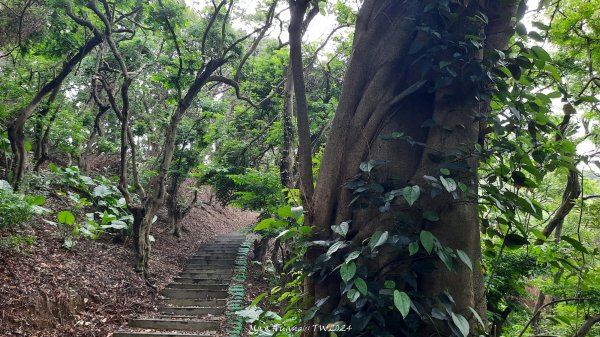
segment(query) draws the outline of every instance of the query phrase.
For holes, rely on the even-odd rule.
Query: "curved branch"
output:
[[[217,75],[213,75],[208,78],[207,82],[219,82],[228,85],[233,88],[234,88],[236,95],[237,98],[246,102],[249,104],[253,107],[258,109],[260,107],[249,98],[241,95],[240,91],[239,84],[235,81],[226,77]]]
[[[170,34],[172,39],[175,46],[178,57],[178,72],[175,81],[176,86],[178,95],[177,100],[181,100],[182,95],[181,90],[181,86],[180,81],[183,68],[183,64],[182,55],[178,39],[172,26],[170,21],[165,14],[164,20],[166,27]],[[163,10],[164,8],[162,0],[157,1]]]
[[[590,298],[568,298],[566,299],[554,300],[543,305],[534,313],[532,317],[523,328],[519,334],[518,337],[522,337],[523,335],[531,324],[534,319],[540,314],[543,309],[549,306],[559,303],[572,301],[581,302],[579,301],[593,300]]]
[[[260,32],[256,39],[253,42],[250,48],[242,58],[237,68],[234,79],[238,83],[240,78],[242,69],[244,65],[252,54],[255,52],[257,47],[260,42],[264,37],[269,28],[271,27],[275,13],[275,8],[277,4],[278,0],[274,0],[269,9],[265,23],[261,28]]]
[[[206,41],[211,30],[222,7],[226,4],[226,0],[221,0],[221,1],[218,6],[213,3],[215,9],[214,13],[210,16],[209,22],[205,31],[204,32],[202,39],[201,48],[201,52],[202,56],[205,56],[205,51]]]
[[[579,329],[574,336],[575,337],[583,337],[587,336],[587,335],[591,329],[596,323],[600,322],[600,313],[599,315],[593,316],[586,319],[584,323]]]

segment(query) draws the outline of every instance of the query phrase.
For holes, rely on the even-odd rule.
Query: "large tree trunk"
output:
[[[414,240],[422,229],[432,232],[443,246],[463,250],[473,262],[473,271],[463,266],[451,272],[438,261],[434,273],[418,275],[418,288],[421,293],[432,297],[447,291],[455,300],[454,311],[470,318],[468,307],[474,307],[485,318],[485,299],[482,274],[478,261],[480,257],[479,227],[477,203],[477,158],[472,154],[479,137],[480,121],[488,108],[476,99],[477,84],[455,81],[451,85],[440,88],[435,85],[439,74],[421,73],[421,68],[414,65],[427,54],[428,33],[413,29],[419,26],[441,25],[436,14],[423,14],[425,5],[423,1],[366,0],[360,10],[355,33],[352,58],[345,77],[343,90],[322,161],[313,203],[309,209],[308,222],[315,227],[315,239],[334,239],[330,226],[346,221],[352,221],[347,239],[359,246],[376,231],[384,231]],[[449,26],[447,38],[463,39],[466,27],[474,28],[470,17],[481,11],[489,16],[489,24],[474,27],[487,34],[486,51],[503,50],[511,33],[511,18],[515,16],[520,1],[471,1],[461,5],[452,5],[458,21]],[[386,160],[386,164],[373,170],[368,179],[389,189],[396,189],[416,185],[421,186],[421,198],[411,207],[399,198],[394,201],[389,212],[381,213],[376,204],[356,211],[350,207],[356,194],[342,185],[361,174],[360,163],[370,160]],[[395,279],[398,289],[408,291],[409,287],[402,277],[419,260],[430,258],[420,254],[410,257],[405,246],[399,249],[383,248],[376,260],[365,260],[369,280]],[[468,187],[469,192],[456,201],[448,192],[432,198],[425,176],[439,177],[443,166],[452,167],[452,178]],[[342,303],[339,280],[331,276],[322,281],[308,278],[305,285],[316,300],[330,296],[323,312],[331,311]],[[440,222],[429,222],[423,219],[423,211],[436,211]],[[471,62],[480,63],[485,50],[471,51]],[[429,326],[412,336],[436,335]],[[396,132],[403,133],[401,138],[390,141],[381,138]],[[311,250],[306,257],[313,261],[323,251]],[[433,121],[434,126],[427,128],[421,126],[427,121]]]

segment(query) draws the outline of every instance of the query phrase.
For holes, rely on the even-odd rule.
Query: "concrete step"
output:
[[[166,306],[175,306],[179,307],[184,306],[209,307],[223,307],[227,304],[225,299],[162,299],[160,302]]]
[[[238,259],[238,258],[233,255],[229,256],[217,255],[197,255],[192,257],[187,261],[192,260],[217,260],[222,261],[220,260],[229,261],[234,261]]]
[[[124,331],[118,331],[113,334],[113,337],[216,337],[212,334],[201,334],[181,332],[146,332]]]
[[[234,265],[220,265],[198,264],[189,264],[181,271],[194,270],[210,271],[219,272],[224,272],[228,271],[232,272],[235,267]]]
[[[208,290],[202,289],[170,289],[166,288],[161,291],[161,295],[168,298],[173,299],[225,299],[229,296],[227,291]]]
[[[223,265],[219,265],[199,264],[190,264],[185,267],[182,271],[182,272],[193,271],[203,271],[201,272],[211,271],[214,273],[225,273],[229,272],[229,273],[233,272],[235,266],[231,265],[227,266]]]
[[[232,267],[236,265],[236,264],[240,264],[242,263],[241,259],[240,261],[236,260],[229,260],[209,259],[191,259],[187,261],[187,265],[192,265],[196,264],[201,265],[207,265],[224,266],[228,266]]]
[[[220,273],[216,273],[194,272],[183,272],[178,275],[179,278],[206,279],[212,279],[216,283],[230,283],[233,276],[231,273],[226,274]]]
[[[227,280],[220,280],[219,278],[191,277],[178,277],[174,278],[174,282],[176,282],[180,284],[190,284],[207,285],[220,284],[224,284],[228,285],[229,281],[225,282]]]
[[[180,275],[185,274],[199,274],[214,275],[218,275],[231,276],[233,272],[233,270],[228,268],[197,268],[202,266],[196,266],[198,267],[193,267],[184,269],[180,274]]]
[[[224,261],[204,260],[190,260],[187,265],[200,265],[205,266],[226,267],[232,267],[236,264],[235,263],[234,261],[228,263],[228,262]]]
[[[230,280],[233,274],[231,272],[225,271],[220,272],[208,270],[196,269],[189,269],[191,270],[182,271],[179,275],[179,277],[186,278],[204,278],[206,275],[206,278],[217,278],[226,280]]]
[[[163,314],[176,315],[181,315],[194,316],[211,314],[212,315],[220,315],[225,313],[225,307],[199,307],[187,306],[185,307],[162,307],[158,310]]]
[[[202,289],[210,291],[213,290],[227,290],[229,286],[228,284],[221,284],[217,283],[207,284],[201,284],[189,282],[190,283],[172,283],[166,286],[166,289]]]
[[[220,253],[206,253],[202,254],[198,254],[194,256],[190,257],[190,259],[214,259],[212,258],[227,260],[235,260],[239,257],[238,256],[237,254],[225,254],[227,255]]]
[[[205,320],[183,319],[169,319],[163,318],[153,319],[149,318],[147,319],[141,318],[143,319],[130,319],[128,326],[134,328],[165,330],[174,330],[197,331],[203,331],[218,330],[220,326],[220,321],[214,320]]]
[[[207,263],[225,265],[232,265],[238,261],[242,261],[243,260],[233,259],[226,259],[214,258],[210,257],[208,258],[200,257],[198,258],[192,258],[188,260],[187,261],[188,265],[190,263]]]
[[[207,249],[202,249],[198,251],[193,255],[204,254],[220,254],[235,255],[239,254],[237,248],[233,249],[210,248],[205,248]]]

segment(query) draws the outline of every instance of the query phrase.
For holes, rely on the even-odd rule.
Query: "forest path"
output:
[[[197,253],[189,259],[186,266],[174,281],[161,291],[161,304],[158,315],[150,315],[130,320],[126,330],[115,332],[113,337],[176,337],[180,336],[197,337],[218,336],[219,331],[223,331],[226,320],[225,312],[229,299],[228,289],[231,282],[235,265],[245,262],[246,255],[239,253],[240,246],[245,240],[245,236],[238,234],[228,234],[218,236],[200,247]]]

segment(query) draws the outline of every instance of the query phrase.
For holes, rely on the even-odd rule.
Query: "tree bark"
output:
[[[298,157],[300,190],[302,198],[306,205],[310,205],[314,191],[312,168],[312,152],[310,132],[310,124],[308,114],[308,108],[306,94],[306,89],[302,56],[302,38],[304,18],[308,5],[308,1],[304,0],[289,0],[291,17],[289,28],[290,54],[290,65],[292,72],[293,79],[294,103],[297,121],[298,139]]]
[[[592,316],[586,319],[584,323],[579,329],[574,336],[575,337],[583,337],[587,336],[592,327],[599,322],[600,322],[600,315],[595,315],[597,316]]]
[[[25,148],[25,143],[24,126],[26,122],[31,116],[45,97],[62,84],[66,77],[71,73],[75,66],[97,46],[102,42],[102,38],[95,35],[82,46],[75,55],[66,61],[61,70],[55,77],[41,88],[34,97],[19,113],[8,125],[8,135],[14,157],[12,171],[13,175],[12,180],[13,187],[17,188],[26,171],[27,159],[27,152]]]
[[[280,179],[283,187],[288,188],[294,188],[294,146],[294,126],[292,120],[294,113],[294,88],[291,70],[288,66],[286,73],[286,78],[284,86],[284,106],[282,111],[283,143],[281,151],[280,168]]]
[[[182,221],[193,208],[198,200],[198,190],[194,191],[194,195],[188,206],[182,206],[179,201],[182,182],[176,174],[171,179],[166,204],[169,222],[169,223],[173,230],[173,235],[179,239],[184,229],[181,224]]]
[[[150,247],[149,236],[152,223],[155,215],[164,200],[166,189],[166,182],[175,147],[177,131],[177,127],[180,121],[183,117],[200,91],[207,82],[210,76],[226,62],[225,58],[210,60],[197,75],[194,81],[171,117],[170,122],[165,133],[165,140],[161,156],[161,163],[159,169],[159,175],[151,182],[147,192],[147,196],[144,201],[142,207],[144,211],[137,214],[141,218],[136,219],[136,214],[134,214],[134,224],[133,232],[135,244],[136,256],[136,270],[141,273],[147,276]],[[135,222],[139,222],[136,227]]]
[[[352,57],[344,81],[344,85],[322,161],[313,203],[308,207],[307,222],[315,228],[315,240],[328,240],[334,237],[330,226],[346,221],[352,221],[347,239],[359,246],[377,230],[409,236],[425,229],[432,232],[444,246],[465,251],[473,262],[473,272],[464,266],[451,273],[440,263],[432,274],[420,277],[419,289],[426,294],[433,296],[447,290],[455,300],[455,311],[469,317],[468,306],[479,311],[481,317],[485,317],[485,299],[482,274],[479,264],[480,250],[478,211],[476,197],[458,202],[449,196],[430,197],[427,190],[423,190],[421,199],[412,208],[402,202],[392,205],[392,210],[404,214],[415,223],[414,229],[408,231],[399,227],[391,213],[381,213],[373,206],[359,210],[352,210],[350,204],[355,195],[342,185],[360,173],[360,163],[370,160],[387,160],[386,164],[377,169],[372,176],[373,182],[385,185],[395,180],[396,188],[413,185],[426,186],[424,175],[438,177],[442,164],[435,159],[445,155],[461,153],[454,162],[464,167],[453,172],[454,179],[465,184],[474,197],[477,193],[477,158],[471,154],[478,140],[480,119],[488,107],[476,100],[474,88],[456,85],[437,90],[430,82],[435,78],[425,77],[413,64],[423,53],[408,51],[418,49],[418,44],[424,43],[425,33],[413,29],[422,24],[427,25],[421,1],[398,1],[366,0],[359,13],[354,39]],[[485,49],[471,56],[480,62],[485,52],[504,49],[513,31],[511,19],[516,15],[520,1],[470,1],[458,9],[459,16],[451,34],[459,34],[468,17],[480,11],[488,16],[490,24],[479,27],[487,36]],[[384,249],[376,260],[369,260],[368,275],[378,280],[393,279],[401,290],[405,283],[400,276],[414,260],[405,250]],[[329,277],[322,282],[308,277],[305,284],[307,290],[316,300],[331,296],[323,311],[331,311],[339,302],[339,282]],[[437,211],[442,225],[435,225],[425,222],[421,215],[425,210]],[[386,141],[381,138],[394,132],[402,132],[405,140]],[[306,253],[310,264],[322,251],[315,250]],[[433,120],[437,127],[423,128],[423,122]],[[432,329],[423,329],[417,336],[431,336]]]

